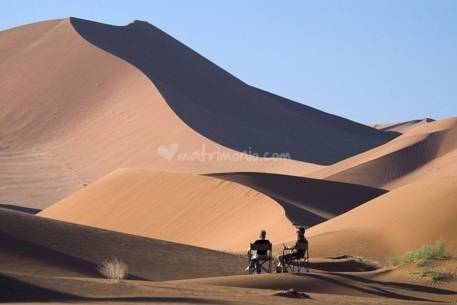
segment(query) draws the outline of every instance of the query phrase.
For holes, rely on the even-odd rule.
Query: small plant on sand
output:
[[[456,277],[455,270],[453,273],[452,271],[448,269],[432,267],[428,266],[423,266],[418,274],[423,278],[426,278],[431,280],[432,282],[443,281],[452,279]]]
[[[424,245],[419,248],[406,252],[403,256],[394,257],[389,260],[388,265],[392,267],[410,263],[417,263],[425,261],[429,259],[440,258],[444,258],[446,254],[446,244],[442,241],[438,241],[433,244]]]
[[[123,279],[127,277],[128,273],[128,266],[121,260],[114,257],[113,258],[105,259],[102,263],[97,266],[97,269],[103,277],[113,280],[113,281],[118,282]]]

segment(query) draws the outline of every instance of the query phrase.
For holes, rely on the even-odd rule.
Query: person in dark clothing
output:
[[[253,250],[249,249],[247,254],[248,256],[249,266],[245,269],[248,270],[251,268],[255,268],[256,265],[259,260],[263,260],[268,259],[268,250]],[[266,231],[262,230],[260,233],[259,239],[253,242],[253,244],[260,245],[271,245],[271,242],[267,239],[266,238]]]
[[[286,254],[278,256],[279,263],[278,264],[278,270],[282,270],[282,272],[288,272],[287,268],[285,268],[285,263],[295,259],[300,259],[304,257],[308,248],[308,242],[304,235],[305,235],[305,228],[303,227],[299,227],[297,231],[297,240],[294,246],[290,248],[285,245],[284,246],[284,250],[288,250],[291,252]]]

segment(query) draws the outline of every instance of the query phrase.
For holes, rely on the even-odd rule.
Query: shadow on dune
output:
[[[382,297],[398,299],[404,300],[425,301],[433,301],[429,299],[416,297],[398,292],[394,291],[390,291],[381,287],[386,286],[386,283],[379,281],[372,281],[369,283],[377,285],[359,286],[352,284],[348,281],[343,279],[339,280],[324,274],[307,273],[305,274],[297,274],[300,276],[305,276],[317,279],[326,282],[358,291],[370,295],[374,295]],[[350,280],[356,281],[360,281],[360,277],[354,277]],[[337,273],[328,273],[328,275],[338,275],[342,275]],[[414,290],[407,287],[403,287],[404,290]],[[367,283],[363,281],[363,279],[362,282]]]
[[[0,204],[0,208],[8,209],[12,210],[26,213],[31,214],[37,214],[42,210],[38,209],[25,207],[19,206],[21,205],[7,204]]]
[[[270,156],[274,153],[288,153],[293,159],[320,164],[330,164],[384,143],[398,135],[397,133],[383,132],[370,127],[299,104],[273,94],[249,86],[157,28],[145,22],[136,21],[126,26],[113,26],[75,18],[70,18],[71,23],[77,32],[91,44],[128,62],[140,70],[153,82],[174,112],[188,125],[194,130],[217,143],[236,150],[263,156]]]
[[[385,190],[352,184],[307,178],[275,174],[255,173],[224,173],[222,174],[211,174],[210,176],[239,183],[252,188],[269,196],[281,204],[285,210],[287,216],[293,223],[306,226],[312,226],[319,223],[348,211],[366,202],[387,192]]]
[[[0,302],[51,302],[60,301],[64,302],[81,301],[89,302],[90,301],[103,301],[118,302],[122,303],[127,302],[147,302],[170,303],[209,304],[228,304],[227,302],[210,299],[195,298],[189,297],[175,297],[137,296],[122,296],[102,297],[90,297],[64,292],[57,291],[28,283],[13,278],[6,275],[0,274]]]
[[[14,279],[0,273],[0,302],[16,302],[39,301],[64,300],[80,299],[80,297],[73,295],[65,293],[54,291],[49,289],[36,286]]]
[[[336,276],[362,282],[364,283],[381,284],[385,286],[397,287],[398,288],[414,291],[444,295],[457,295],[457,291],[454,291],[440,288],[414,284],[388,281],[379,281],[368,279],[369,278],[360,277],[348,274],[334,273],[330,273]]]
[[[84,275],[94,275],[95,267],[107,258],[115,257],[124,261],[129,266],[130,279],[167,280],[241,274],[245,263],[245,258],[239,256],[207,249],[154,239],[100,229],[64,222],[4,209],[0,209],[0,234],[10,239],[12,250],[0,246],[0,257],[6,258],[0,262],[4,271],[15,271],[18,261],[46,274],[52,271],[57,274],[65,274],[78,272]],[[17,247],[26,246],[22,253]],[[48,264],[55,258],[56,264]],[[187,263],[177,263],[183,261]]]

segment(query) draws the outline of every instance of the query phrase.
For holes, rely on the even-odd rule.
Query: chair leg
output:
[[[306,262],[307,266],[306,264],[307,268],[307,272],[309,272],[309,251],[306,251]]]

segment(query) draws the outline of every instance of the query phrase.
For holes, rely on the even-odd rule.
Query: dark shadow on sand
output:
[[[423,301],[436,302],[433,300],[427,299],[410,296],[390,291],[385,290],[379,287],[372,287],[366,288],[360,287],[350,284],[346,281],[342,280],[339,280],[325,276],[325,274],[309,273],[301,273],[293,275],[306,276],[311,277],[337,285],[358,291],[365,293],[369,295],[398,299],[404,300],[419,301]],[[385,283],[381,282],[377,282],[375,283],[382,286]],[[335,275],[335,273],[327,273],[330,275]]]

